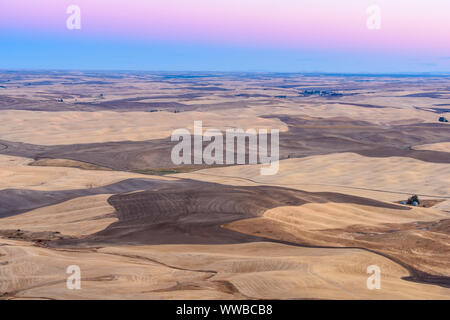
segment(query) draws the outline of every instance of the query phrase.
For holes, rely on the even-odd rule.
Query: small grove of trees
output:
[[[412,196],[407,200],[407,204],[412,205],[414,205],[414,203],[417,203],[418,206],[420,203],[420,201],[417,195],[414,195]]]

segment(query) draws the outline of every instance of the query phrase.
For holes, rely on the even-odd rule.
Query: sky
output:
[[[59,69],[84,70],[199,71],[313,72],[346,73],[422,73],[450,72],[450,0],[200,0],[0,0],[0,69]]]

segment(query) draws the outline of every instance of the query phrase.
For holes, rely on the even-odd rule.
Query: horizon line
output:
[[[391,73],[389,72],[338,72],[316,71],[276,71],[254,70],[180,70],[157,70],[141,69],[143,70],[135,69],[95,69],[91,68],[83,69],[38,68],[0,68],[0,73],[11,72],[99,72],[110,73],[108,72],[127,73],[206,73],[213,73],[234,74],[239,73],[262,74],[269,74],[312,75],[326,75],[335,76],[339,75],[348,76],[450,76],[450,71],[415,72],[408,71]]]

